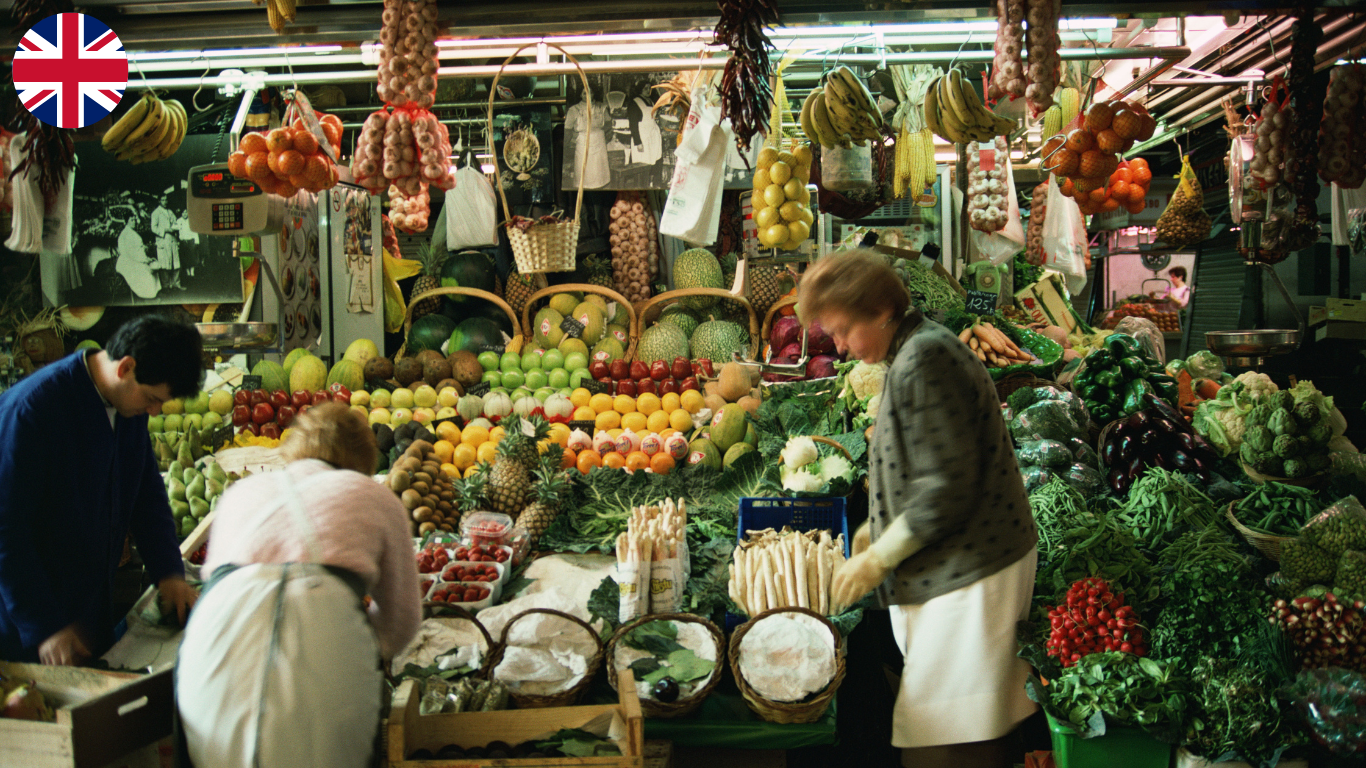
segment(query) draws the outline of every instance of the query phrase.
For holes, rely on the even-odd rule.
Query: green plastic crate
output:
[[[1074,731],[1058,722],[1050,715],[1048,719],[1056,766],[1060,768],[1170,768],[1174,747],[1157,740],[1136,728],[1120,727],[1108,727],[1105,736],[1082,740]]]

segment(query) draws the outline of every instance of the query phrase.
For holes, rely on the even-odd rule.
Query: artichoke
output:
[[[1299,445],[1297,439],[1288,435],[1279,435],[1274,440],[1273,451],[1277,457],[1284,459],[1294,458],[1300,454]]]
[[[1268,404],[1264,403],[1253,407],[1247,414],[1244,419],[1245,425],[1249,430],[1254,427],[1263,427],[1267,426],[1269,419],[1275,408]]]
[[[1317,406],[1313,403],[1306,400],[1297,404],[1294,409],[1294,415],[1299,426],[1303,430],[1309,430],[1323,420],[1322,414]]]
[[[1275,408],[1289,412],[1295,407],[1295,401],[1292,393],[1288,390],[1281,390],[1269,396],[1269,401]]]
[[[1239,455],[1242,461],[1246,464],[1253,467],[1266,456],[1270,452],[1258,450],[1251,442],[1245,440],[1240,447],[1239,451]]]
[[[1254,453],[1268,453],[1273,451],[1275,436],[1264,426],[1250,426],[1245,432],[1242,445],[1246,447],[1250,445]]]
[[[1281,409],[1277,409],[1270,417],[1267,424],[1272,433],[1278,436],[1294,436],[1297,431],[1297,426],[1293,416],[1289,410]]]
[[[1303,478],[1312,474],[1307,463],[1301,459],[1295,458],[1285,459],[1284,466],[1285,477],[1292,479]]]
[[[1319,447],[1326,446],[1333,437],[1331,425],[1327,419],[1323,419],[1309,430],[1307,436],[1314,445]]]
[[[1285,477],[1284,460],[1276,457],[1270,454],[1262,454],[1251,465],[1253,470],[1261,474],[1276,477]]]

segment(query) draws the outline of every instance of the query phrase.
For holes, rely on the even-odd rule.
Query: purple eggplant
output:
[[[1196,459],[1188,453],[1179,449],[1171,454],[1171,464],[1177,469],[1187,472],[1191,471],[1196,465]]]
[[[1159,441],[1163,433],[1158,429],[1154,427],[1150,427],[1142,432],[1139,437],[1140,444],[1146,447],[1155,446]]]
[[[1130,482],[1136,481],[1147,469],[1147,460],[1143,457],[1139,456],[1131,459],[1126,470],[1126,474]]]
[[[1193,433],[1183,432],[1176,436],[1177,443],[1183,451],[1192,452],[1199,450],[1196,443],[1196,437]]]
[[[1103,461],[1106,466],[1113,466],[1119,461],[1119,447],[1117,441],[1111,440],[1103,446],[1101,455]]]
[[[1138,410],[1129,416],[1125,423],[1130,426],[1137,428],[1142,428],[1148,423],[1148,414],[1142,410]]]
[[[1122,436],[1119,442],[1118,456],[1121,461],[1128,461],[1133,459],[1138,445],[1137,439],[1132,435],[1126,435]]]
[[[1145,402],[1152,408],[1162,415],[1176,423],[1184,424],[1185,421],[1183,416],[1167,402],[1153,393],[1148,393],[1144,395]]]
[[[1111,489],[1117,495],[1123,495],[1128,491],[1129,482],[1123,470],[1119,468],[1115,468],[1108,474],[1108,482]]]
[[[1150,424],[1165,433],[1172,434],[1178,434],[1180,431],[1176,424],[1164,416],[1159,415],[1150,419]]]

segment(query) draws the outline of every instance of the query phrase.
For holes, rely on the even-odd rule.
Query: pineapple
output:
[[[509,274],[503,295],[504,299],[520,318],[530,297],[544,285],[544,279],[542,275],[524,274],[515,271]]]
[[[489,478],[489,472],[488,465],[484,464],[479,466],[470,476],[453,480],[452,484],[456,493],[455,505],[458,511],[458,519],[456,523],[456,533],[460,532],[467,517],[475,512],[480,511],[485,495]]]
[[[532,503],[524,509],[519,519],[519,525],[528,532],[532,548],[537,547],[540,540],[558,515],[562,503],[572,484],[567,475],[559,466],[559,460],[551,452],[544,457],[540,467],[535,473],[537,482],[532,491]]]
[[[609,288],[614,288],[612,261],[603,259],[597,255],[589,255],[584,260],[583,269],[586,275],[585,282]]]
[[[413,284],[411,297],[416,297],[426,292],[440,287],[440,280],[439,271],[444,257],[438,255],[429,245],[424,243],[418,249],[418,259],[422,265],[422,273]],[[441,296],[435,296],[420,300],[413,308],[412,315],[414,321],[421,317],[436,311],[441,307]]]
[[[524,433],[522,419],[512,419],[505,424],[506,436],[499,442],[492,470],[489,475],[485,497],[492,511],[500,512],[516,519],[526,504],[531,473],[540,462],[540,443],[549,433],[549,424],[537,416],[530,419],[532,435]]]
[[[761,318],[766,316],[772,305],[776,302],[780,295],[778,281],[779,274],[781,267],[774,265],[749,266],[748,278],[750,294],[749,298],[754,310]]]

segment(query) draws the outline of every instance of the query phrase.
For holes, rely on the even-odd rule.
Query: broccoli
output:
[[[1285,477],[1293,479],[1307,477],[1311,472],[1307,463],[1299,459],[1289,459],[1284,462],[1284,467]]]
[[[1316,404],[1308,401],[1302,401],[1294,407],[1294,414],[1299,427],[1303,430],[1309,430],[1323,420],[1322,414]]]
[[[1295,421],[1289,410],[1279,409],[1273,413],[1267,423],[1267,427],[1277,436],[1295,436],[1297,429]]]
[[[1243,445],[1246,446],[1250,445],[1253,451],[1257,453],[1268,453],[1273,451],[1275,436],[1264,426],[1251,426],[1245,431]]]
[[[1263,427],[1267,426],[1271,415],[1275,410],[1273,406],[1264,403],[1253,407],[1245,417],[1244,422],[1249,429],[1255,426],[1259,426]]]
[[[1007,402],[1012,412],[1017,414],[1032,405],[1040,399],[1034,387],[1021,387],[1007,397]]]
[[[1280,435],[1275,438],[1273,446],[1273,451],[1276,456],[1283,459],[1290,459],[1300,454],[1299,445],[1296,438],[1286,435]]]

